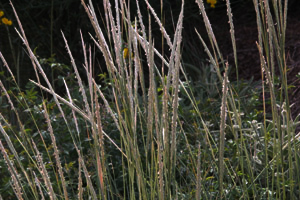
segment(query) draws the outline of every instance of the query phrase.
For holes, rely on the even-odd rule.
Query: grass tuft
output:
[[[288,96],[287,70],[285,51],[285,34],[287,19],[287,0],[283,2],[275,1],[253,0],[256,16],[258,33],[257,52],[260,56],[261,66],[261,87],[257,87],[257,83],[240,80],[237,72],[235,81],[230,81],[230,66],[235,66],[238,73],[237,53],[232,10],[230,6],[230,0],[226,0],[227,12],[234,56],[234,63],[228,63],[223,57],[206,11],[207,5],[201,0],[196,0],[209,40],[205,41],[203,36],[196,31],[208,57],[210,63],[204,63],[197,69],[199,81],[189,80],[182,57],[183,26],[185,6],[185,1],[181,1],[180,12],[173,32],[168,30],[149,1],[141,2],[135,1],[137,10],[131,10],[131,4],[121,1],[103,1],[104,15],[104,30],[91,1],[80,1],[92,25],[94,33],[88,33],[92,41],[101,53],[106,65],[106,73],[101,74],[103,83],[99,83],[93,74],[94,56],[91,46],[87,46],[84,37],[85,33],[80,31],[83,59],[82,66],[77,64],[63,31],[62,35],[71,63],[70,76],[61,78],[61,87],[65,90],[65,94],[58,93],[52,77],[48,77],[37,56],[30,46],[16,10],[11,3],[19,27],[15,29],[25,46],[36,75],[35,80],[30,80],[29,88],[24,92],[20,89],[12,71],[0,51],[1,59],[10,76],[15,88],[9,88],[0,80],[2,108],[0,118],[0,148],[3,161],[0,161],[0,169],[4,171],[4,177],[0,184],[1,198],[34,199],[215,199],[296,199],[299,195],[299,133],[294,133],[299,120],[291,118],[291,107]],[[169,49],[158,49],[154,36],[161,33],[162,43],[168,45]],[[148,9],[146,14],[140,8],[146,5]],[[51,10],[51,22],[53,31],[53,10]],[[163,17],[163,5],[161,0],[161,14]],[[53,43],[53,35],[51,31],[51,46]],[[133,20],[133,13],[138,16]],[[156,25],[160,29],[153,29]]]

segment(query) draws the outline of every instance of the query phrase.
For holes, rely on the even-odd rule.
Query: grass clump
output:
[[[141,2],[136,1],[136,17],[133,21],[130,5],[118,1],[112,6],[110,1],[104,1],[104,14],[103,21],[108,31],[101,29],[92,2],[86,3],[81,1],[96,35],[89,35],[101,52],[107,68],[107,73],[100,76],[104,82],[99,85],[93,76],[93,54],[90,47],[86,45],[82,35],[88,33],[80,33],[84,63],[78,67],[66,38],[62,35],[71,63],[72,72],[66,77],[61,77],[57,84],[64,88],[65,94],[61,95],[54,88],[41,64],[50,64],[54,59],[40,60],[31,48],[16,12],[13,8],[19,28],[16,30],[24,44],[36,74],[36,80],[31,80],[23,93],[20,88],[4,57],[0,54],[3,65],[10,75],[10,84],[15,86],[7,89],[0,80],[2,99],[0,125],[1,173],[7,174],[1,181],[1,197],[7,199],[102,199],[296,199],[299,195],[299,161],[298,157],[299,135],[294,133],[299,120],[290,118],[290,111],[284,47],[287,9],[287,0],[283,4],[274,0],[270,6],[268,1],[253,0],[257,16],[258,38],[257,47],[261,62],[261,83],[241,81],[237,73],[236,81],[231,81],[229,76],[230,66],[223,57],[205,10],[205,6],[202,0],[196,1],[205,24],[210,44],[203,40],[199,33],[199,41],[204,47],[211,63],[201,65],[198,81],[188,79],[182,59],[182,34],[184,14],[184,1],[181,2],[181,10],[173,33],[168,33],[155,11],[147,0],[148,16],[140,11]],[[164,41],[169,47],[169,52],[157,50],[151,29],[153,22],[159,26]],[[234,66],[238,68],[233,19],[229,0],[226,0],[232,44],[235,59]],[[280,76],[275,85],[275,68],[279,68]],[[65,70],[70,70],[66,65],[58,64]]]

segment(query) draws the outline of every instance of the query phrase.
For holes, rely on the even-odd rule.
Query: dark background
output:
[[[81,4],[80,0],[49,0],[45,1],[39,0],[12,0],[13,4],[18,14],[23,26],[31,47],[41,59],[55,58],[55,62],[64,64],[70,67],[70,59],[66,51],[64,42],[62,38],[61,31],[63,31],[67,40],[75,60],[80,67],[83,62],[83,58],[80,34],[81,29],[87,46],[91,45],[94,56],[94,75],[96,76],[106,70],[102,55],[94,45],[88,34],[89,33],[94,34],[88,18]],[[231,0],[238,56],[239,70],[239,74],[241,78],[248,79],[252,77],[255,79],[260,79],[260,66],[258,56],[258,52],[254,42],[257,40],[256,19],[252,0]],[[194,0],[185,0],[183,39],[182,60],[190,77],[197,80],[197,69],[203,62],[207,62],[207,57],[203,49],[201,42],[195,32],[195,27],[208,43],[208,38],[198,6]],[[27,83],[29,78],[35,79],[34,71],[23,45],[13,27],[19,28],[8,0],[2,0],[0,4],[0,9],[5,12],[5,17],[13,20],[13,25],[5,27],[1,25],[0,38],[0,49],[14,73],[16,73],[16,66],[19,66],[20,73],[19,82],[22,87]],[[295,74],[299,72],[300,24],[300,1],[294,0],[290,0],[289,3],[287,34],[286,39],[287,61],[289,65],[293,66],[291,78],[293,82]],[[229,27],[225,2],[219,0],[214,9],[206,5],[207,12],[224,58],[228,60],[230,65],[234,65],[232,49],[229,31]],[[151,0],[150,3],[158,15],[158,17],[164,21],[165,27],[171,38],[175,28],[181,5],[181,0],[167,0],[163,1],[163,13],[161,17],[161,9],[160,0]],[[155,42],[155,47],[162,52],[162,37],[158,27],[152,18],[152,31]],[[93,0],[94,6],[99,16],[99,22],[104,31],[103,18],[104,20],[103,2]],[[145,2],[140,1],[140,5],[146,27],[148,12]],[[135,0],[130,2],[132,20],[136,15],[136,9]],[[164,41],[164,54],[168,55],[168,47]],[[46,62],[45,67],[45,72],[50,73],[49,67]],[[62,74],[62,76],[67,76],[67,69]],[[62,72],[56,71],[54,78]],[[5,71],[2,65],[0,71]],[[8,42],[10,37],[12,45]],[[233,72],[232,78],[236,77]],[[114,7],[112,0],[112,9]]]

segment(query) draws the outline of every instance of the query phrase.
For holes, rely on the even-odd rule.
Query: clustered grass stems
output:
[[[23,200],[22,193],[22,189],[20,181],[17,177],[18,177],[18,173],[13,164],[9,158],[1,141],[0,142],[0,146],[1,152],[8,167],[8,169],[11,175],[12,181],[12,187],[18,199],[22,199]],[[2,130],[2,127],[1,128]]]
[[[293,182],[295,177],[294,172],[298,172],[298,161],[297,157],[292,150],[292,146],[296,147],[294,142],[295,134],[293,130],[293,122],[290,118],[290,108],[288,96],[287,71],[287,67],[285,59],[285,35],[287,19],[287,1],[282,2],[276,1],[272,2],[275,18],[275,20],[271,14],[269,2],[260,0],[254,0],[257,18],[257,24],[260,35],[259,36],[259,43],[257,44],[261,59],[263,83],[265,79],[269,87],[272,103],[272,114],[274,122],[273,132],[274,138],[277,137],[279,141],[274,144],[277,148],[273,149],[275,155],[281,157],[282,159],[273,159],[269,162],[266,157],[266,162],[270,163],[276,160],[276,168],[272,168],[272,182],[269,187],[274,188],[274,184],[276,184],[276,198],[296,198],[293,196],[295,184],[290,184],[288,188],[284,187],[280,190],[281,181]],[[275,92],[277,89],[274,84],[274,80],[277,75],[276,73],[275,66],[277,66],[280,73],[280,98],[276,100]],[[284,153],[284,148],[288,148],[288,177],[279,171],[283,170],[282,166],[285,165],[284,160],[286,156]],[[286,196],[286,188],[290,191],[291,197]],[[297,170],[291,170],[296,166]],[[268,170],[266,167],[266,174],[268,174]],[[283,146],[285,142],[288,146]],[[266,118],[264,123],[266,125]]]
[[[81,0],[83,6],[95,31],[95,37],[90,34],[91,39],[101,52],[105,61],[109,77],[110,98],[97,84],[92,75],[92,55],[91,48],[86,46],[80,31],[84,62],[82,66],[86,73],[87,85],[83,82],[71,50],[62,31],[62,34],[78,84],[83,103],[83,109],[76,105],[66,81],[63,80],[67,94],[67,98],[62,97],[56,93],[31,48],[14,7],[13,8],[20,30],[16,30],[25,45],[36,74],[37,82],[31,81],[42,90],[51,94],[68,130],[78,157],[78,178],[76,199],[109,199],[180,199],[188,195],[192,199],[230,199],[234,198],[247,199],[295,199],[300,188],[295,184],[299,178],[299,160],[295,152],[299,147],[297,141],[300,135],[295,136],[294,131],[295,124],[290,117],[290,107],[288,99],[287,70],[284,48],[287,13],[287,0],[282,7],[281,1],[272,1],[274,18],[268,0],[252,0],[256,11],[258,31],[258,50],[261,62],[264,116],[261,128],[255,122],[251,122],[251,129],[243,128],[242,110],[238,94],[228,79],[228,63],[224,60],[205,9],[204,0],[196,0],[204,21],[210,44],[206,44],[201,35],[197,32],[223,89],[221,93],[219,130],[213,130],[203,118],[181,61],[182,35],[184,12],[184,1],[182,1],[181,8],[174,34],[168,33],[152,6],[145,0],[148,10],[148,16],[141,16],[140,2],[136,0],[137,18],[132,21],[130,5],[122,1],[114,0],[114,11],[109,0],[103,1],[105,16],[106,33],[101,29],[91,0],[87,3]],[[1,113],[0,131],[16,161],[10,159],[1,139],[0,149],[11,177],[12,188],[17,199],[68,199],[75,198],[63,167],[55,134],[46,101],[42,101],[42,108],[53,148],[54,156],[53,162],[42,133],[38,133],[43,144],[39,145],[27,135],[18,112],[9,94],[0,80],[1,88],[17,118],[22,135],[13,135],[19,142],[32,166],[30,173],[24,168],[19,155],[2,123],[13,130]],[[197,148],[189,143],[186,126],[181,123],[179,108],[181,91],[187,96],[197,120],[196,125],[204,135],[197,135]],[[89,161],[81,146],[79,118],[85,120],[92,134],[91,152],[95,174],[90,170]],[[163,38],[170,49],[168,57],[155,48],[155,42],[152,36],[152,17],[159,27]],[[227,11],[236,68],[238,72],[237,54],[230,0],[226,0]],[[231,131],[234,136],[236,155],[232,163],[227,157],[226,148],[228,144],[225,135]],[[121,189],[117,185],[115,174],[109,156],[119,156],[121,165]],[[102,124],[102,115],[105,111],[110,115],[113,124],[119,135],[112,137],[110,132]],[[267,119],[266,98],[265,92],[268,88],[270,92],[272,116]],[[74,132],[62,106],[70,107],[75,127]],[[279,96],[275,93],[277,89],[274,83],[278,65],[281,79]],[[183,178],[178,167],[181,163],[189,170],[194,172]],[[191,163],[191,169],[178,153],[186,149],[188,153],[184,159]],[[16,84],[13,74],[0,51],[0,57]],[[118,151],[115,155],[109,155],[106,142]],[[184,191],[181,180],[190,181],[189,191]],[[168,67],[164,72],[156,64],[156,58],[161,59],[162,65]],[[144,76],[143,63],[147,64],[149,77]],[[127,43],[128,57],[123,54],[123,43]],[[56,164],[49,168],[45,163],[45,159]],[[23,187],[23,181],[27,181],[30,189]],[[41,153],[40,146],[45,148],[47,155]],[[265,159],[259,164],[255,164],[255,159]],[[184,138],[186,144],[182,145],[178,138]],[[41,84],[40,78],[45,80],[47,87]],[[148,31],[144,24],[144,20],[148,20]],[[32,119],[39,130],[32,113]],[[157,94],[160,86],[162,94]],[[261,183],[264,175],[266,183]],[[52,186],[55,181],[57,187]],[[254,136],[248,136],[254,132]]]

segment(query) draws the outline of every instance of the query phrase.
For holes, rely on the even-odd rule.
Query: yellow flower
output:
[[[4,13],[1,9],[0,11],[0,16],[1,18],[4,14]]]
[[[12,25],[12,21],[7,19],[8,18],[3,17],[5,18],[2,18],[2,23],[8,25]]]
[[[128,58],[128,48],[126,46],[123,50],[123,58],[126,59]]]
[[[215,4],[217,3],[217,0],[207,0],[207,3],[210,4],[211,8],[215,8]]]
[[[127,47],[126,46],[123,50],[123,57],[124,59],[128,59],[129,55],[129,52],[127,51],[129,51]],[[132,52],[131,54],[131,58],[133,58],[134,57]]]

